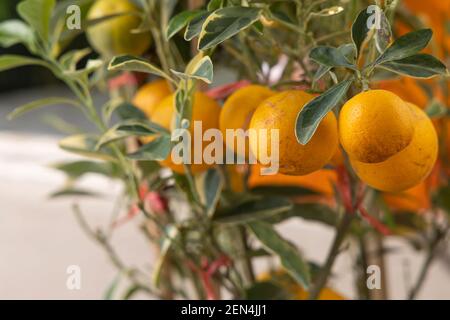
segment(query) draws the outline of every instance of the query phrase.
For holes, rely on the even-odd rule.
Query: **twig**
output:
[[[113,264],[117,269],[127,275],[129,279],[133,284],[135,286],[155,296],[159,296],[159,294],[146,284],[138,279],[138,275],[140,271],[136,269],[128,267],[124,264],[114,249],[109,242],[107,238],[104,233],[99,230],[97,231],[92,230],[86,220],[85,220],[78,204],[73,204],[72,208],[76,218],[83,231],[87,234],[87,236],[98,243],[105,250]]]
[[[441,232],[443,231],[438,230],[434,238],[429,247],[428,252],[426,259],[423,264],[416,283],[409,293],[408,298],[410,300],[416,299],[417,295],[421,289],[423,285],[429,270],[438,250],[437,250],[441,241],[445,236],[446,232]]]
[[[317,279],[314,285],[310,290],[309,299],[311,300],[315,300],[319,297],[320,293],[325,285],[331,272],[332,267],[336,259],[340,252],[340,248],[341,246],[353,219],[354,215],[347,213],[345,213],[337,230],[332,246],[330,250],[326,261],[324,265],[321,269],[317,277]]]

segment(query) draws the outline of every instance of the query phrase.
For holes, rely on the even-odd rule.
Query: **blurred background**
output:
[[[65,175],[49,167],[55,163],[76,157],[59,149],[56,143],[67,133],[82,129],[91,129],[77,110],[55,106],[29,113],[14,121],[7,121],[5,116],[16,107],[33,100],[49,96],[63,96],[71,94],[42,67],[24,67],[0,73],[0,299],[99,299],[107,296],[108,289],[118,275],[102,248],[88,238],[79,225],[72,213],[72,204],[80,199],[75,198],[51,199],[51,194],[65,183]],[[386,247],[391,250],[387,256],[386,267],[389,298],[403,299],[416,278],[424,258],[422,254],[415,251],[401,239],[392,237],[387,240]],[[280,227],[283,234],[301,247],[307,257],[320,263],[324,258],[332,239],[334,231],[322,225],[296,220],[285,223]],[[100,177],[87,175],[82,180],[82,186],[102,193],[100,198],[83,198],[79,205],[92,226],[108,224],[116,197],[120,192],[120,185]],[[118,229],[113,238],[113,243],[122,259],[133,265],[148,269],[153,258],[151,249],[136,228],[137,221],[132,221]],[[423,299],[450,299],[450,252],[445,252],[436,259],[429,273],[419,297]],[[355,297],[352,274],[348,272],[352,267],[351,252],[341,255],[335,268],[332,283],[335,288],[348,298]],[[73,265],[81,267],[81,290],[69,290],[66,284],[69,276],[67,269]],[[15,7],[19,0],[1,0],[0,5],[0,21],[17,17]],[[0,54],[8,53],[27,54],[25,48],[19,45],[6,49],[0,49]],[[87,41],[81,36],[74,41],[73,47],[84,47]],[[218,82],[225,82],[233,78],[233,74],[223,72]],[[96,98],[98,104],[108,99],[103,93],[97,93]],[[261,264],[256,267],[263,272],[265,266]]]

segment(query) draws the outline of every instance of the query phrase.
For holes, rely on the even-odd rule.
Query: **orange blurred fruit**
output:
[[[294,281],[285,271],[280,269],[281,270],[277,270],[269,272],[265,272],[257,276],[257,280],[262,282],[265,281],[269,281],[279,285],[283,288],[288,292],[292,299],[297,300],[307,300],[309,296],[309,293],[303,289],[303,287]],[[319,295],[318,300],[346,300],[346,298],[339,293],[328,287],[322,289]]]
[[[391,91],[405,101],[408,101],[414,104],[423,109],[427,106],[429,99],[424,89],[420,87],[420,86],[416,79],[408,77],[402,77],[398,79],[386,80],[378,83],[377,87],[384,90]]]
[[[218,129],[219,123],[220,107],[217,102],[201,92],[196,92],[194,97],[191,124],[189,131],[191,134],[191,169],[193,173],[201,172],[213,166],[213,165],[204,163],[202,156],[202,164],[194,164],[194,121],[200,121],[202,126],[202,135],[208,129]],[[171,93],[171,95],[162,100],[152,113],[152,121],[171,131],[175,113],[176,115],[175,102],[175,95]],[[169,157],[161,162],[162,165],[167,167],[178,173],[183,174],[184,172],[184,168],[183,164],[175,164],[171,159],[171,154]],[[142,139],[147,142],[151,141],[154,137],[147,137]],[[210,142],[202,142],[202,152],[205,147]]]
[[[333,183],[335,183],[337,179],[336,172],[333,170],[321,169],[306,175],[300,176],[293,176],[281,174],[269,175],[261,175],[260,171],[261,167],[260,165],[252,165],[248,183],[250,189],[267,186],[276,186],[278,187],[285,186],[305,188],[313,191],[319,193],[329,196],[333,196]]]
[[[249,137],[250,149],[257,159],[259,163],[263,163],[262,158],[266,155],[273,155],[276,150],[271,148],[278,148],[279,162],[279,173],[290,175],[305,175],[318,170],[328,163],[334,154],[338,145],[337,121],[333,113],[329,112],[323,119],[309,142],[305,145],[301,145],[297,140],[295,134],[295,130],[297,115],[307,102],[313,99],[313,96],[305,92],[298,90],[292,90],[277,94],[263,101],[255,111],[251,120],[249,128],[256,134]],[[273,147],[271,139],[274,132],[278,132],[279,141],[274,141]]]
[[[251,119],[256,108],[265,100],[275,94],[275,92],[266,87],[259,85],[249,85],[236,91],[227,99],[222,108],[220,116],[220,129],[225,140],[227,136],[226,132],[228,128],[233,130],[240,129],[247,130]],[[235,137],[233,145],[226,145],[230,150],[234,150],[238,156],[248,158],[249,146],[248,137],[245,138],[245,154],[241,154],[237,148],[238,137]],[[229,144],[230,142],[226,140],[225,142]]]
[[[385,202],[392,210],[402,212],[402,211],[409,212],[419,212],[430,208],[431,203],[430,198],[428,191],[427,183],[423,181],[417,185],[412,188],[402,192],[396,193],[384,193],[383,196]]]
[[[148,118],[151,118],[153,112],[160,102],[165,98],[172,93],[171,89],[167,81],[159,79],[144,85],[138,90],[133,99],[132,103],[146,114]]]

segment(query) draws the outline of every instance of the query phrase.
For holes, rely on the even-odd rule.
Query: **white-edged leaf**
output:
[[[184,34],[184,38],[186,41],[190,41],[201,33],[203,23],[204,23],[207,18],[210,14],[209,12],[205,12],[195,17],[189,22],[187,26]]]
[[[80,105],[77,101],[70,99],[66,98],[54,97],[48,97],[50,98],[45,98],[28,103],[13,110],[7,117],[10,120],[14,119],[28,112],[42,107],[54,105],[69,105],[73,106],[80,107]]]
[[[109,148],[105,147],[99,150],[95,149],[98,142],[98,137],[94,135],[90,134],[77,134],[65,138],[59,141],[60,148],[66,151],[88,157],[103,160],[109,160],[107,161],[116,160],[112,152]]]
[[[112,59],[108,67],[108,70],[113,71],[130,71],[148,73],[156,75],[167,79],[172,81],[172,78],[160,69],[147,61],[141,58],[135,56],[127,55],[120,55],[122,56],[117,56]]]
[[[426,47],[432,37],[433,33],[432,29],[422,29],[420,30],[414,31],[406,34],[395,40],[376,60],[373,64],[381,64],[385,62],[403,59],[411,56],[417,53]]]
[[[190,10],[188,11],[184,11],[178,14],[171,19],[169,23],[165,34],[166,40],[168,40],[171,38],[181,30],[185,27],[194,19],[205,13],[205,11],[194,10]]]
[[[20,20],[15,19],[13,20],[7,20],[1,23],[0,24],[0,47],[9,47],[16,44],[21,43],[25,45],[29,48],[32,48],[34,39],[33,37],[33,33],[30,28],[30,27]]]
[[[98,161],[82,160],[77,161],[54,163],[50,167],[66,174],[69,178],[73,179],[77,179],[87,174],[97,174],[109,177],[119,177],[121,169],[115,163],[111,162]]]
[[[201,50],[205,50],[215,46],[237,34],[242,30],[250,26],[255,22],[259,20],[261,13],[261,9],[250,7],[226,7],[215,11],[210,15],[208,17],[203,24],[199,37],[199,41],[198,48]]]
[[[362,47],[362,45],[366,39],[370,30],[368,26],[369,25],[369,21],[373,16],[374,13],[369,10],[369,8],[361,10],[352,25],[351,35],[352,39],[357,51],[357,56],[360,56]],[[382,10],[379,7],[378,10]]]
[[[152,273],[152,282],[156,287],[160,287],[161,274],[164,263],[169,253],[175,242],[179,240],[180,234],[179,229],[173,225],[169,225],[165,227],[163,235],[163,239],[161,245],[160,252]]]
[[[127,155],[127,157],[134,160],[147,161],[161,161],[165,159],[169,156],[171,149],[171,139],[170,135],[162,134],[150,142],[144,145],[135,152]]]
[[[168,134],[169,132],[164,128],[155,123],[153,123],[147,120],[137,119],[129,119],[119,123],[115,125],[104,133],[100,138],[97,144],[96,149],[98,150],[103,146],[112,142],[132,136],[146,136],[158,134],[163,133]]]
[[[281,264],[298,283],[302,285],[303,288],[308,289],[311,281],[309,267],[306,261],[302,257],[296,248],[289,242],[281,237],[276,231],[271,224],[259,221],[255,221],[247,224],[248,227],[254,235],[266,249],[274,253],[279,257]]]
[[[172,70],[171,71],[176,75],[182,79],[186,80],[187,79],[197,79],[203,81],[208,84],[211,84],[213,80],[213,65],[211,60],[209,56],[206,56],[201,59],[194,65],[192,65],[192,73],[183,73]]]
[[[303,145],[307,144],[314,134],[318,127],[321,121],[326,115],[329,112],[335,107],[344,96],[348,90],[353,80],[350,79],[337,84],[321,95],[308,102],[301,110],[296,120],[296,127],[295,134],[298,142]]]
[[[61,56],[59,60],[60,64],[67,70],[76,70],[76,66],[78,62],[84,58],[92,52],[91,48],[85,48],[83,49],[78,49],[69,51]]]
[[[7,54],[9,55],[1,55],[0,58],[0,72],[18,67],[30,65],[40,65],[45,67],[49,67],[47,63],[41,60],[24,56],[18,55],[11,55]]]
[[[325,46],[319,46],[312,49],[309,55],[311,59],[320,64],[327,67],[344,67],[356,70],[356,66],[350,63],[344,55],[342,51],[337,48]]]
[[[200,196],[202,203],[206,209],[207,216],[211,217],[213,214],[220,197],[221,192],[224,186],[224,181],[223,177],[218,170],[214,169],[210,169],[198,177],[198,190],[200,190]]]
[[[425,54],[418,54],[402,59],[383,63],[379,66],[387,69],[392,72],[403,75],[406,75],[417,78],[430,78],[434,76],[441,75],[445,75],[447,71],[446,66],[438,59],[431,55]]]
[[[17,5],[17,10],[22,19],[26,21],[38,34],[44,43],[47,43],[49,36],[49,31],[51,15],[55,5],[56,0],[24,0]]]
[[[273,217],[281,213],[289,211],[292,207],[292,203],[284,197],[268,196],[267,197],[251,199],[235,206],[222,210],[215,215],[214,220],[216,223],[225,224],[238,224],[247,223],[253,221],[262,221],[260,220]]]
[[[79,77],[87,76],[92,73],[101,68],[104,64],[103,60],[99,59],[92,59],[88,60],[85,67],[81,69],[77,70],[69,70],[64,72],[65,75],[72,77],[76,77],[81,78]]]

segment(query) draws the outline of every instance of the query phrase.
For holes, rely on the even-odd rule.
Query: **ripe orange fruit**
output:
[[[166,80],[162,80],[160,79],[144,85],[138,90],[133,99],[132,103],[146,114],[148,118],[151,118],[153,111],[162,100],[172,93],[169,85]]]
[[[196,92],[194,96],[192,117],[190,129],[192,146],[193,146],[194,141],[194,136],[193,132],[194,128],[194,121],[201,121],[202,125],[202,135],[205,130],[219,127],[219,123],[220,107],[217,102],[201,92]],[[176,112],[175,105],[175,97],[173,93],[171,95],[162,100],[152,113],[152,121],[171,131],[174,117]],[[181,164],[176,164],[172,162],[170,154],[169,157],[161,162],[162,165],[170,168],[174,171],[181,174],[184,173],[184,166]],[[193,173],[201,172],[212,166],[203,162],[200,164],[195,164],[193,159],[195,150],[192,147],[191,156],[192,154],[191,169]],[[152,136],[148,138],[143,139],[148,142],[152,140]],[[203,143],[203,150],[207,143]]]
[[[290,295],[292,299],[297,300],[308,300],[309,293],[302,288],[298,283],[294,282],[290,276],[285,271],[280,269],[275,271],[267,272],[258,275],[257,280],[262,282],[265,281],[269,281],[274,283],[280,286],[285,289]],[[334,290],[328,287],[324,287],[319,295],[318,300],[345,300],[347,299]]]
[[[234,92],[226,101],[222,108],[219,125],[225,140],[226,136],[226,129],[232,129],[234,130],[239,129],[247,130],[253,114],[257,107],[266,99],[275,94],[276,93],[266,87],[258,85],[249,85]],[[234,146],[228,144],[227,146],[230,150],[234,150],[240,157],[248,157],[249,144],[248,143],[248,138],[246,138],[245,150],[246,154],[241,154],[237,149],[237,144],[238,138],[235,137],[234,142]]]
[[[437,44],[438,56],[444,59],[446,55],[445,50],[450,51],[450,40],[447,23],[450,19],[450,4],[448,1],[438,0],[431,0],[427,1],[419,0],[404,0],[404,5],[411,13],[422,21],[426,25],[433,29],[433,41]],[[396,24],[396,28],[399,32],[401,34],[412,31],[409,26],[402,25],[398,26]]]
[[[399,192],[410,188],[418,184],[426,178],[431,171],[436,161],[438,152],[438,138],[433,124],[424,111],[412,104],[407,104],[413,115],[413,124],[415,128],[413,138],[407,147],[392,156],[383,162],[375,163],[366,163],[350,158],[351,164],[359,178],[375,189],[390,192]]]
[[[240,193],[244,192],[245,188],[244,178],[245,172],[245,170],[244,165],[227,165],[226,164],[225,169],[228,175],[228,180],[229,186],[232,191],[236,193]]]
[[[96,51],[107,57],[124,54],[140,55],[148,49],[151,43],[151,36],[149,32],[141,33],[133,33],[132,31],[138,28],[141,23],[141,19],[138,15],[140,10],[131,0],[97,0],[88,11],[87,18],[90,20],[98,19],[117,14],[124,14],[98,23],[88,28],[86,33],[89,42]]]
[[[399,212],[403,211],[406,212],[418,212],[424,210],[429,209],[431,205],[430,197],[428,191],[427,182],[426,184],[424,181],[410,189],[397,193],[384,193],[383,198],[387,205],[393,210]]]
[[[414,135],[413,114],[407,104],[396,95],[391,92],[384,90],[370,90],[359,94],[355,96],[346,103],[341,110],[339,117],[339,125],[340,139],[342,146],[350,157],[358,161],[366,163],[378,163],[384,161],[405,148],[409,145]]]
[[[409,77],[403,77],[396,79],[383,81],[378,84],[378,88],[381,89],[393,92],[395,94],[405,101],[408,101],[414,104],[423,109],[427,106],[429,98],[426,93],[424,89],[421,88],[417,80]]]
[[[303,176],[293,176],[281,174],[269,175],[261,175],[260,171],[261,167],[260,165],[252,165],[250,176],[248,182],[249,189],[266,186],[287,186],[305,188],[324,195],[331,196],[333,195],[333,183],[335,183],[337,179],[336,172],[333,170],[321,169]]]
[[[336,150],[338,143],[337,121],[333,113],[328,113],[324,118],[310,141],[305,146],[298,143],[295,136],[295,128],[297,116],[306,103],[313,99],[313,96],[305,92],[297,90],[283,92],[275,95],[265,100],[255,111],[251,120],[249,128],[257,134],[249,137],[250,149],[261,164],[261,155],[271,155],[276,150],[272,150],[271,141],[272,130],[278,130],[279,134],[279,145],[275,144],[274,147],[278,147],[279,155],[279,173],[290,175],[305,175],[313,172],[323,167],[332,157]],[[266,131],[266,135],[262,134]]]

